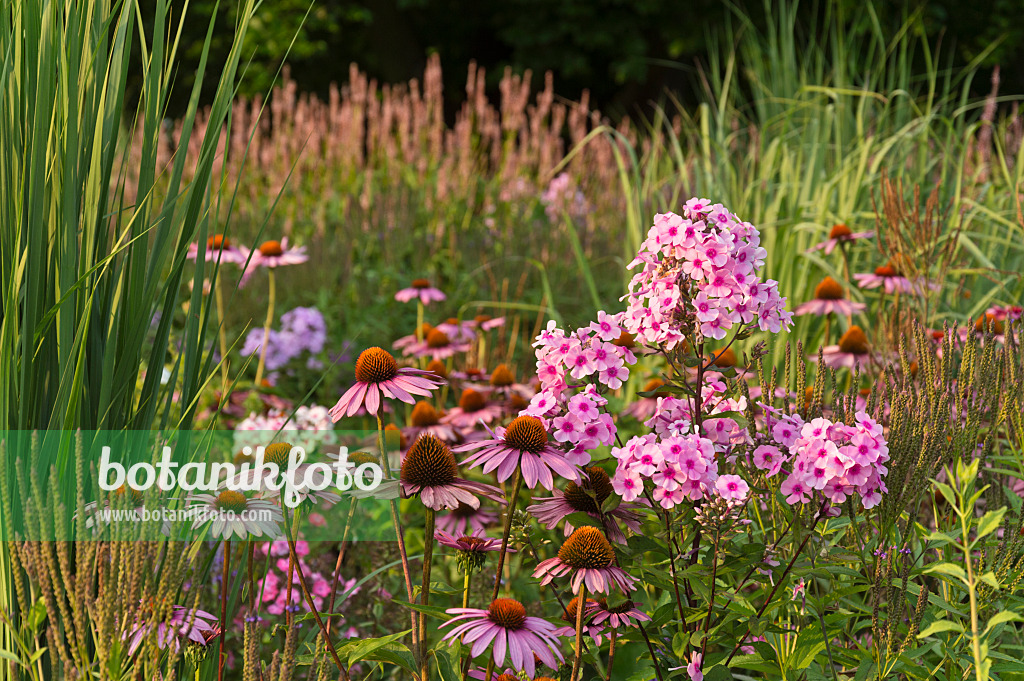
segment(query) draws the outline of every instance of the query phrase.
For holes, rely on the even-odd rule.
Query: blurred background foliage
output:
[[[275,0],[259,5],[247,40],[250,59],[241,94],[265,93],[273,81],[283,54],[290,50],[287,60],[299,90],[326,96],[330,83],[345,81],[351,62],[382,82],[401,82],[422,75],[428,55],[437,53],[445,65],[445,91],[450,115],[464,97],[464,67],[471,59],[487,69],[489,88],[495,88],[506,65],[515,71],[554,72],[560,95],[575,99],[588,88],[592,102],[613,119],[645,107],[669,88],[685,102],[694,102],[702,85],[698,64],[705,63],[709,37],[736,23],[736,15],[747,16],[760,31],[770,23],[770,9],[759,0],[686,0],[510,0],[470,3],[454,0]],[[883,28],[894,33],[916,12],[930,42],[939,42],[952,68],[966,65],[989,49],[975,86],[982,95],[988,88],[988,68],[1001,64],[1003,92],[1024,92],[1024,0],[931,0],[925,3],[909,3],[904,0],[870,0]],[[183,106],[211,16],[217,19],[210,59],[214,68],[228,56],[236,11],[235,4],[216,0],[193,0],[183,35],[186,57],[179,72],[179,100],[171,100],[170,116]],[[814,33],[829,24],[829,12],[838,12],[850,33],[872,30],[863,0],[841,0],[837,2],[803,2],[797,8],[801,30]]]

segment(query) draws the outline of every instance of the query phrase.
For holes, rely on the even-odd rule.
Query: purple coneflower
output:
[[[215,624],[219,618],[205,611],[174,605],[168,619],[158,622],[140,620],[122,637],[128,640],[128,655],[133,655],[152,632],[156,631],[158,649],[171,649],[175,652],[180,651],[182,641],[188,641],[205,646],[222,632]]]
[[[841,285],[828,275],[816,286],[814,299],[801,304],[794,311],[794,315],[816,314],[822,316],[835,313],[845,316],[849,316],[856,312],[862,311],[866,306],[862,303],[853,302],[845,298],[845,291]]]
[[[262,267],[274,268],[305,263],[309,259],[304,246],[289,247],[288,238],[284,237],[280,241],[274,240],[266,241],[253,251],[249,263],[249,268]]]
[[[591,526],[584,526],[577,529],[563,544],[556,557],[540,562],[533,576],[542,578],[541,584],[546,585],[556,578],[572,572],[571,585],[574,593],[578,593],[583,582],[591,593],[610,593],[612,587],[616,587],[624,593],[635,590],[636,580],[614,564],[615,553],[611,545],[600,530]]]
[[[208,238],[205,251],[205,262],[212,262],[231,263],[240,265],[246,261],[246,255],[227,238],[221,234],[217,234]],[[191,260],[197,260],[199,251],[199,243],[191,243],[188,249],[187,258]]]
[[[845,224],[837,224],[832,227],[828,239],[813,246],[809,251],[824,249],[825,255],[830,255],[837,246],[844,244],[851,243],[859,239],[874,237],[874,231],[854,232]]]
[[[415,404],[410,418],[411,422],[410,426],[402,429],[403,435],[411,441],[416,439],[420,435],[425,433],[433,435],[446,442],[453,443],[459,440],[459,436],[450,425],[441,423],[441,415],[429,402],[422,400]]]
[[[592,638],[596,644],[600,646],[605,627],[594,622],[594,615],[600,607],[597,601],[587,598],[584,608],[582,633]],[[561,619],[569,624],[556,630],[556,634],[561,637],[574,637],[579,606],[580,596],[575,596],[566,605]]]
[[[493,601],[488,609],[454,608],[445,611],[456,616],[440,626],[457,625],[444,636],[443,640],[460,638],[463,644],[472,644],[471,657],[480,656],[493,641],[492,659],[497,667],[504,663],[507,654],[515,671],[524,671],[532,677],[536,669],[534,654],[549,668],[556,669],[563,658],[559,650],[559,640],[555,633],[556,627],[542,618],[527,617],[525,608],[519,601],[507,598],[498,598]]]
[[[263,499],[247,497],[239,491],[227,489],[217,494],[194,494],[189,497],[190,509],[196,518],[191,529],[195,529],[210,521],[212,537],[228,540],[233,536],[244,539],[254,536],[276,537],[280,535],[279,523],[283,522],[282,512],[275,504]]]
[[[866,335],[858,325],[852,325],[840,338],[838,345],[826,346],[822,352],[826,365],[835,368],[844,367],[853,368],[869,359],[869,345]],[[816,361],[816,356],[811,356],[812,361]]]
[[[502,542],[500,539],[467,535],[456,538],[446,532],[438,530],[433,534],[440,545],[456,549],[457,553],[457,561],[461,570],[465,573],[478,571],[483,565],[486,558],[486,553],[500,551]],[[507,552],[514,553],[515,549],[507,546]]]
[[[475,552],[484,552],[499,551],[502,543],[500,539],[484,537],[478,537],[471,534],[457,538],[450,534],[442,530],[436,530],[435,537],[441,545],[456,549],[460,551]],[[510,547],[506,550],[510,552],[515,552],[515,549]]]
[[[886,294],[902,293],[918,295],[922,292],[923,287],[900,274],[893,265],[890,263],[884,266],[876,268],[873,273],[857,273],[853,275],[861,288],[868,289],[883,287]]]
[[[454,342],[458,343],[467,342],[471,342],[476,339],[476,323],[472,320],[460,320],[454,317],[447,319],[443,322],[437,325],[436,328],[443,332]]]
[[[447,513],[441,514],[437,517],[437,527],[439,531],[443,531],[455,536],[460,536],[468,534],[476,534],[483,535],[489,527],[496,524],[499,518],[497,513],[483,507],[474,508],[466,504],[460,504],[457,508]]]
[[[382,392],[386,398],[397,399],[410,404],[415,402],[412,394],[427,396],[442,383],[434,374],[414,368],[398,368],[396,360],[390,353],[379,347],[372,347],[363,351],[356,360],[355,373],[356,382],[329,411],[332,421],[336,422],[346,415],[353,416],[365,404],[368,413],[376,415],[380,406]]]
[[[410,287],[399,291],[395,295],[395,300],[402,302],[409,302],[417,298],[424,306],[436,301],[445,301],[446,295],[440,290],[431,286],[430,280],[421,278],[413,280]]]
[[[497,403],[489,402],[485,394],[466,387],[462,392],[457,407],[451,409],[442,419],[442,423],[450,424],[464,432],[471,430],[479,423],[489,424],[502,416],[502,406]]]
[[[536,391],[531,386],[517,382],[513,370],[506,364],[502,363],[495,368],[487,380],[487,385],[477,389],[486,392],[494,392],[509,397],[517,395],[528,400],[533,397]]]
[[[403,354],[419,357],[427,357],[433,360],[439,360],[449,358],[460,352],[466,352],[472,347],[470,343],[464,342],[453,342],[445,332],[437,328],[433,328],[426,333],[423,339],[404,346]],[[405,339],[401,339],[395,343],[401,342]]]
[[[503,502],[502,490],[490,485],[459,478],[456,460],[450,448],[436,437],[430,434],[424,434],[419,437],[409,449],[401,466],[400,478],[404,495],[408,497],[418,493],[424,505],[435,510],[458,508],[460,503],[479,507],[478,493],[498,502]]]
[[[455,451],[479,450],[462,462],[472,467],[482,465],[483,473],[488,474],[495,470],[499,483],[508,480],[521,463],[523,478],[528,487],[532,489],[539,483],[550,491],[553,486],[552,472],[577,483],[581,479],[578,467],[566,460],[564,453],[549,443],[547,431],[539,417],[522,415],[513,420],[507,428],[494,431],[495,438],[472,442],[456,447]]]
[[[467,323],[483,331],[486,331],[503,326],[506,318],[502,317],[493,318],[485,314],[480,314]]]
[[[605,530],[610,540],[622,544],[626,544],[626,538],[618,524],[619,520],[634,532],[640,532],[641,516],[634,510],[642,505],[636,502],[621,502],[615,509],[602,515],[600,510],[601,506],[614,492],[609,475],[602,469],[595,466],[583,470],[587,474],[580,485],[569,481],[564,491],[555,489],[551,498],[533,498],[537,503],[526,508],[546,529],[552,529],[571,514],[577,512],[584,512],[596,520],[603,520]],[[566,520],[564,530],[565,536],[569,536],[576,529]]]
[[[222,488],[241,488],[250,489],[254,487],[262,494],[269,497],[279,497],[284,486],[280,484],[279,477],[288,474],[291,455],[294,445],[289,442],[278,442],[266,446],[263,451],[263,464],[274,464],[277,468],[277,474],[273,476],[270,468],[259,469],[254,467],[239,473],[222,484]],[[340,496],[333,492],[328,491],[325,481],[326,473],[318,470],[309,471],[312,464],[303,462],[297,464],[291,475],[291,484],[300,500],[304,501],[310,498],[315,503],[321,499],[328,504],[334,504],[340,500]],[[253,466],[256,458],[250,458],[243,461]],[[311,479],[309,487],[303,483],[307,476]]]
[[[639,622],[650,621],[652,617],[637,609],[633,601],[627,600],[617,606],[609,607],[606,598],[597,600],[598,605],[593,616],[593,623],[597,626],[606,622],[613,628],[624,627],[636,627]]]

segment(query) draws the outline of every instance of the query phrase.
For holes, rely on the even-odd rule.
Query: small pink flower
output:
[[[701,670],[702,662],[702,657],[701,653],[695,651],[691,653],[690,661],[686,668],[686,669],[691,681],[703,681],[704,677]]]
[[[728,500],[742,501],[746,499],[749,489],[748,484],[737,475],[721,475],[715,482],[715,487],[720,496]]]
[[[395,299],[400,302],[409,302],[417,298],[424,305],[428,305],[433,302],[438,301],[445,301],[446,295],[440,290],[431,286],[429,280],[425,279],[417,279],[412,282],[411,287],[398,291],[395,295]]]

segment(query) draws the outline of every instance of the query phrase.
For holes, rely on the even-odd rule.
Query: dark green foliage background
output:
[[[764,27],[771,6],[758,0],[730,2],[719,0],[511,0],[471,2],[464,0],[268,0],[259,8],[248,39],[249,66],[243,85],[243,93],[266,92],[289,45],[291,74],[301,90],[325,94],[331,82],[345,82],[352,61],[382,82],[398,82],[421,75],[428,53],[439,52],[445,71],[446,96],[454,107],[463,95],[467,65],[472,58],[487,69],[490,84],[496,84],[505,65],[517,70],[555,71],[557,93],[573,99],[588,88],[596,105],[614,117],[634,111],[670,88],[688,102],[701,84],[697,64],[702,61],[708,34],[736,21],[736,11],[750,17],[758,28]],[[997,42],[974,86],[981,95],[988,91],[988,68],[1001,64],[1003,93],[1024,93],[1024,0],[936,0],[913,4],[900,0],[871,0],[882,25],[895,31],[909,14],[920,11],[931,40],[941,42],[942,64],[964,65]],[[189,10],[189,29],[183,38],[188,60],[196,60],[211,16],[218,16],[211,58],[214,66],[226,56],[233,32],[234,2],[194,0]],[[799,9],[804,31],[815,31],[827,11],[839,12],[851,32],[864,28],[868,17],[861,0],[836,0],[832,2],[804,2]],[[178,73],[180,101],[172,102],[172,112],[183,104],[191,76],[187,68]]]

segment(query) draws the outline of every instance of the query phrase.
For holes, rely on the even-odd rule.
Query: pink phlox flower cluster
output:
[[[553,320],[534,342],[537,370],[542,393],[557,397],[568,388],[570,380],[579,385],[591,377],[612,389],[618,389],[630,374],[624,365],[636,363],[636,358],[630,350],[612,343],[622,334],[621,314],[609,315],[600,310],[597,321],[570,334],[558,328]]]
[[[552,322],[534,343],[540,389],[522,413],[541,418],[556,441],[568,448],[566,459],[577,465],[586,465],[591,459],[588,450],[614,443],[617,430],[613,420],[604,408],[608,401],[598,390],[596,382],[615,390],[630,376],[626,365],[635,363],[636,358],[629,349],[611,343],[622,334],[618,315],[609,315],[600,310],[597,321],[568,335]]]
[[[292,570],[291,597],[289,601],[287,579],[289,563],[287,545],[283,540],[271,544],[269,548],[270,555],[277,558],[275,568],[268,571],[258,592],[267,612],[274,615],[280,615],[288,611],[308,610],[308,605],[304,599],[298,573]],[[302,556],[308,553],[308,547],[300,548],[306,542],[296,542],[296,553],[299,557],[299,564],[306,579],[314,605],[320,612],[328,605],[333,576],[314,571],[303,561]],[[335,601],[335,609],[359,591],[356,578],[339,580],[337,595]],[[265,552],[267,548],[261,547],[261,552]]]
[[[615,474],[612,479],[613,490],[625,501],[632,501],[643,493],[645,480],[650,480],[654,487],[652,494],[654,500],[664,508],[669,509],[687,499],[696,501],[716,495],[715,483],[720,476],[712,440],[692,433],[683,435],[660,438],[654,432],[643,435],[633,437],[622,446],[611,449],[617,462]]]
[[[771,477],[778,474],[785,465],[789,473],[780,487],[789,504],[806,503],[818,492],[833,505],[831,512],[837,512],[837,507],[856,491],[866,509],[877,505],[887,490],[884,480],[888,472],[889,450],[881,426],[864,412],[859,410],[856,414],[856,425],[850,426],[824,418],[818,418],[806,423],[797,415],[773,416],[767,420],[770,442],[753,449],[752,460],[754,465]]]
[[[702,414],[701,435],[712,441],[717,451],[729,456],[736,445],[752,443],[749,432],[733,418],[715,415],[730,412],[745,412],[747,405],[745,397],[733,398],[725,397],[727,386],[722,380],[711,380],[702,387]],[[676,436],[694,431],[691,400],[669,396],[660,398],[654,414],[645,424],[661,437]]]
[[[761,281],[759,275],[767,252],[760,245],[759,232],[752,224],[741,221],[721,205],[695,198],[686,202],[682,216],[672,213],[658,214],[630,269],[642,267],[630,281],[627,310],[622,320],[623,327],[641,342],[672,349],[685,339],[683,320],[690,320],[697,343],[706,338],[721,339],[736,325],[756,324],[762,330],[776,333],[792,324],[792,313],[785,309],[786,299],[778,294],[778,281]]]

